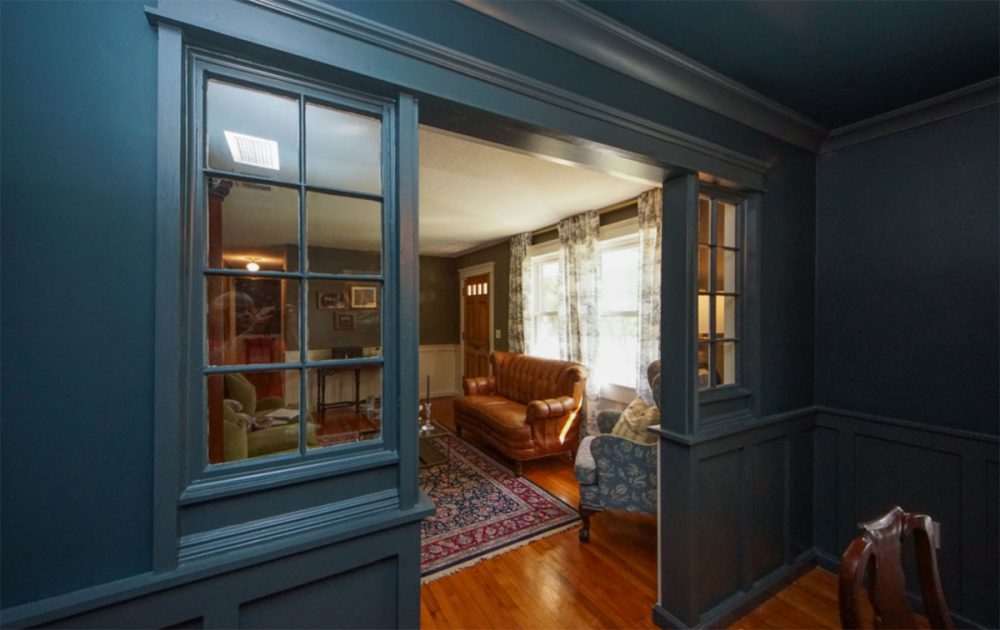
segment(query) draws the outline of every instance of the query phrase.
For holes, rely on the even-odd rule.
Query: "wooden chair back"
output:
[[[889,629],[916,628],[917,622],[914,612],[907,599],[901,553],[903,542],[911,533],[915,544],[918,576],[925,608],[932,628],[950,629],[954,628],[940,582],[935,551],[935,524],[929,516],[904,512],[901,508],[896,507],[884,516],[861,525],[865,533],[854,540],[843,554],[839,579],[839,603],[841,623],[847,629],[861,628],[862,588],[866,590],[874,612],[874,627]]]

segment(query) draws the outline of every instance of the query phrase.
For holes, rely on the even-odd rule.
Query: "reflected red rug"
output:
[[[501,554],[539,538],[556,533],[580,523],[577,510],[523,477],[517,477],[505,467],[481,451],[455,436],[433,438],[435,447],[445,453],[448,440],[451,444],[450,462],[420,471],[420,485],[438,509],[422,523],[422,549],[421,568],[424,582],[452,573],[481,560]]]

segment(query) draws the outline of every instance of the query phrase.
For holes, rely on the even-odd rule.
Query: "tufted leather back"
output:
[[[520,354],[515,354],[504,352],[493,352],[490,357],[496,382],[497,394],[523,404],[536,400],[542,400],[564,396],[570,396],[578,405],[583,399],[585,382],[588,373],[585,367],[577,363],[546,359]]]

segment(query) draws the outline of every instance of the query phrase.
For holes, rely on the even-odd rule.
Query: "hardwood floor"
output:
[[[576,529],[556,534],[423,585],[421,592],[421,624],[426,629],[526,628],[654,628],[651,610],[656,600],[656,517],[619,512],[606,512],[593,517],[590,544],[579,543]],[[836,576],[817,567],[731,626],[751,630],[778,628],[839,628]],[[553,457],[524,464],[524,476],[575,507],[580,495],[569,458]],[[432,399],[433,418],[444,426],[454,430],[452,398]]]

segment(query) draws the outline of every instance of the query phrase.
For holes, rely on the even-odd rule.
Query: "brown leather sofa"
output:
[[[575,451],[578,445],[587,369],[579,364],[503,352],[495,352],[490,355],[493,374],[485,377],[465,378],[463,384],[465,396],[454,399],[454,406],[458,436],[470,434],[514,461],[517,474],[521,474],[521,462],[559,453]]]

